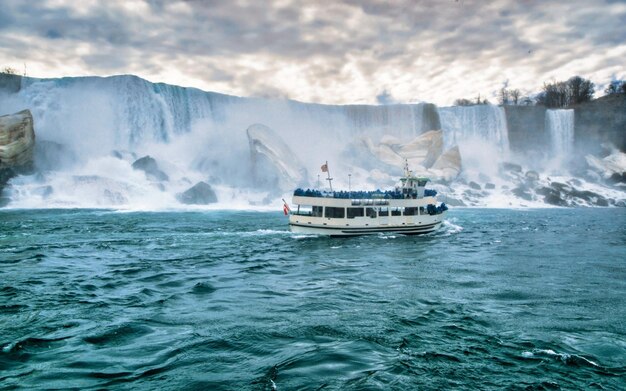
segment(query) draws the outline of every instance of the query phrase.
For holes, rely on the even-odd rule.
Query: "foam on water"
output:
[[[533,358],[550,357],[555,358],[561,361],[566,364],[573,365],[588,365],[594,367],[599,367],[599,365],[595,362],[582,356],[573,354],[565,353],[558,353],[551,349],[537,349],[531,352],[528,351],[522,352],[522,357],[527,358]]]
[[[459,225],[455,224],[458,220],[454,218],[450,219],[447,219],[443,221],[442,226],[442,230],[446,236],[457,234],[463,231],[463,227]]]

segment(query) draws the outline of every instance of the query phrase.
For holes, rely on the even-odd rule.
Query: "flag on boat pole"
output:
[[[283,207],[284,215],[288,215],[291,211],[290,207],[288,205],[284,199],[282,199],[284,203]]]
[[[329,182],[330,191],[332,192],[333,191],[332,186],[332,180],[328,167],[328,162],[326,161],[321,167],[321,171],[327,173],[328,177],[326,180],[330,181]]]

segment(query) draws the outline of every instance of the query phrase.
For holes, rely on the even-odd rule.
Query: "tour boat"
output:
[[[415,235],[433,232],[441,226],[448,207],[443,203],[438,203],[435,190],[425,188],[428,178],[413,176],[406,163],[404,173],[397,188],[387,191],[332,191],[332,178],[328,175],[330,191],[296,189],[293,194],[294,210],[284,203],[284,212],[289,215],[290,231],[299,233],[338,236],[349,236],[384,233]],[[328,164],[322,165],[322,171],[328,172]]]

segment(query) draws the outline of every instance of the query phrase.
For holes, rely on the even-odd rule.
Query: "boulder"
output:
[[[501,171],[510,172],[521,173],[522,169],[521,165],[513,163],[505,162],[500,164],[500,169]]]
[[[284,191],[291,191],[297,187],[306,187],[308,180],[308,172],[297,156],[278,134],[268,127],[261,124],[253,124],[246,130],[251,154],[252,169],[255,185],[268,189]]]
[[[555,190],[549,187],[544,187],[546,186],[538,188],[535,191],[537,194],[545,196],[552,193],[556,192],[558,195],[558,191]]]
[[[561,198],[560,194],[557,192],[550,192],[544,197],[544,201],[545,203],[557,206],[568,206],[568,204],[565,200]]]
[[[451,181],[457,178],[460,174],[462,170],[462,158],[458,146],[454,146],[442,154],[428,171],[426,174],[433,177],[434,180]]]
[[[370,139],[366,137],[362,138],[356,148],[358,150],[365,150],[369,152],[370,159],[372,158],[391,167],[401,169],[404,165],[406,160],[413,171],[417,173],[423,173],[427,169],[433,168],[437,161],[441,159],[443,150],[443,132],[440,130],[431,130],[420,135],[408,142],[402,143],[398,138],[390,136],[383,136],[377,145]],[[458,158],[458,164],[454,165],[460,167],[460,154],[456,153],[455,158]]]
[[[217,202],[217,197],[211,186],[204,181],[199,182],[189,189],[182,193],[177,195],[177,199],[184,204],[188,204],[205,205]]]
[[[29,110],[24,110],[15,114],[0,116],[0,169],[5,168],[18,168],[27,166],[32,164],[35,141],[35,135],[33,127],[33,120],[32,115]]]
[[[559,192],[571,193],[573,191],[573,187],[567,184],[562,183],[554,181],[550,183],[550,186],[554,189]]]
[[[626,154],[618,150],[613,150],[611,154],[603,158],[599,158],[592,155],[584,156],[589,170],[596,173],[605,180],[610,183],[615,183],[616,179],[623,178],[626,171]]]
[[[164,172],[160,170],[157,163],[155,159],[148,155],[136,160],[132,165],[132,169],[144,171],[148,179],[156,181],[166,181],[170,179]]]
[[[527,171],[525,175],[526,180],[530,181],[535,182],[539,180],[539,175],[536,171],[530,170],[531,171]]]
[[[457,207],[463,207],[467,205],[463,202],[463,200],[452,197],[451,198],[448,194],[445,199],[445,203],[450,206]]]
[[[440,130],[432,130],[418,136],[408,143],[401,145],[395,152],[400,156],[401,160],[406,159],[408,160],[411,167],[416,166],[421,166],[426,168],[430,168],[442,154],[443,150],[443,132]]]
[[[469,187],[476,190],[482,190],[481,186],[477,183],[473,181],[470,181],[469,183]]]
[[[532,196],[528,190],[524,187],[523,186],[519,186],[511,190],[513,194],[520,198],[521,198],[528,201],[532,201]]]
[[[3,189],[11,178],[19,174],[31,172],[33,167],[33,155],[35,143],[35,135],[33,127],[33,120],[32,115],[29,110],[24,110],[14,114],[0,116],[0,208],[9,202],[8,198],[2,196]]]
[[[620,173],[615,172],[609,177],[607,181],[610,183],[615,184],[621,184],[626,183],[626,172]]]

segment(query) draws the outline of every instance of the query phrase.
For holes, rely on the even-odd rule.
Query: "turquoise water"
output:
[[[0,210],[0,389],[225,389],[229,390],[364,389],[624,389],[626,382],[626,209],[455,210],[448,213],[448,223],[437,233],[417,237],[381,236],[334,239],[289,234],[283,212],[183,212],[127,213],[99,210]]]

